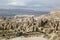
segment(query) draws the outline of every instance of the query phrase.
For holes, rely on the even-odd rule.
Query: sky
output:
[[[16,8],[30,9],[42,11],[48,11],[56,9],[60,9],[60,0],[0,0],[0,8],[13,8],[11,9]]]

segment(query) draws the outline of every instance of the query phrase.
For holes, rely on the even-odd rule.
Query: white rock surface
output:
[[[24,38],[26,37],[20,37],[9,39],[10,40],[48,40],[45,38],[43,38],[43,35],[39,37],[30,37]]]

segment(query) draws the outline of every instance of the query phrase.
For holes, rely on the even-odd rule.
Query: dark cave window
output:
[[[1,35],[4,36],[5,36],[5,34]]]
[[[44,21],[41,21],[41,26],[43,26],[47,24],[48,23],[47,19],[44,23]]]

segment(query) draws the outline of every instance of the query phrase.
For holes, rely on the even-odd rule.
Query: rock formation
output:
[[[15,16],[12,18],[8,18],[8,20],[6,16],[6,18],[2,18],[2,20],[0,17],[1,22],[0,20],[0,37],[6,38],[10,38],[19,36],[23,36],[36,35],[38,34],[39,37],[41,33],[45,35],[45,37],[46,37],[51,40],[56,40],[60,40],[60,18],[59,14],[60,16],[60,11],[59,10],[55,10],[53,11],[48,14],[43,15],[39,16],[30,16],[32,15],[28,16]],[[56,36],[56,39],[55,38]]]

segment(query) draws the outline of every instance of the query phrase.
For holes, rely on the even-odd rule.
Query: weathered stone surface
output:
[[[49,13],[51,14],[47,14],[43,15],[36,17],[38,16],[30,16],[32,15],[28,16],[27,15],[23,16],[15,16],[12,18],[8,18],[8,20],[6,16],[6,18],[4,17],[1,19],[0,17],[0,37],[5,37],[3,38],[7,37],[5,38],[10,37],[8,38],[19,36],[23,36],[36,35],[38,31],[39,35],[41,34],[41,33],[45,35],[45,37],[46,37],[51,40],[59,40],[60,36],[60,18],[59,14],[60,16],[60,11],[53,11],[51,12]],[[56,39],[54,38],[57,37]],[[31,35],[31,33],[32,33],[32,34]],[[14,34],[14,35],[13,36],[13,34]],[[52,36],[52,34],[53,34],[53,35]]]

